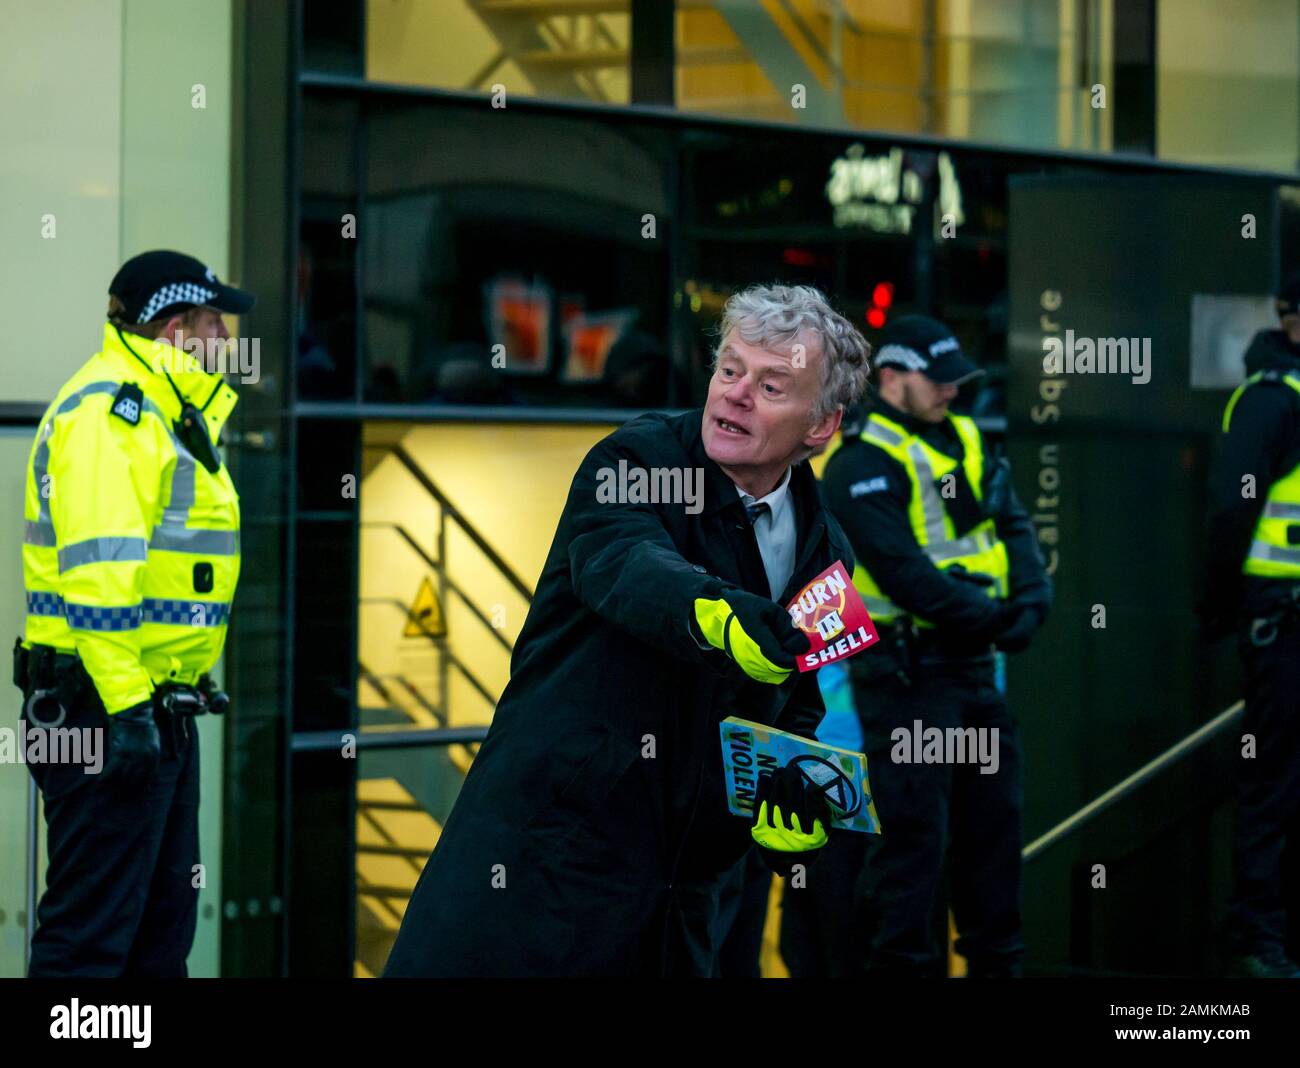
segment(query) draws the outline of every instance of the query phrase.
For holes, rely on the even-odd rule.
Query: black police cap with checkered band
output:
[[[907,371],[919,371],[936,383],[959,385],[983,373],[981,369],[965,357],[955,336],[941,323],[927,316],[912,313],[892,321],[882,333],[875,356],[876,367],[892,367]]]
[[[221,282],[213,271],[196,258],[175,251],[155,250],[135,256],[122,265],[110,284],[109,294],[118,298],[124,306],[122,317],[126,323],[140,324],[163,318],[187,307],[203,305],[228,313],[241,314],[251,310],[256,300],[253,294]]]

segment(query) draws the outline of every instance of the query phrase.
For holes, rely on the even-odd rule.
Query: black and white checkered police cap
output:
[[[191,306],[203,305],[234,314],[241,314],[250,310],[256,301],[253,294],[221,282],[213,271],[196,258],[175,251],[155,250],[132,257],[119,270],[110,284],[109,294],[120,300],[124,308],[121,318],[130,323],[141,324],[160,319]]]

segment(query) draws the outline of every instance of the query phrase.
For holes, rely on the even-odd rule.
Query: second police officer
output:
[[[849,536],[858,563],[853,577],[883,638],[879,648],[848,662],[882,831],[869,845],[859,891],[863,962],[868,972],[938,976],[945,973],[943,886],[945,855],[950,863],[952,908],[959,935],[957,946],[972,976],[1017,976],[1023,951],[1020,912],[1021,750],[1016,727],[996,678],[995,646],[1009,653],[1024,650],[1046,617],[1053,597],[1031,522],[1012,489],[1008,463],[993,456],[973,420],[948,412],[960,384],[980,374],[949,330],[932,318],[909,314],[885,328],[876,360],[877,390],[860,428],[829,458],[823,477],[829,507]],[[983,734],[987,759],[980,763],[975,744],[935,762],[915,762],[925,730],[973,727]]]

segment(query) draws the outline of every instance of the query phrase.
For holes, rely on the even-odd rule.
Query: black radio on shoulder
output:
[[[215,473],[221,466],[220,456],[204,424],[202,414],[195,405],[187,402],[183,405],[181,415],[174,426],[177,437],[190,453],[211,473]]]

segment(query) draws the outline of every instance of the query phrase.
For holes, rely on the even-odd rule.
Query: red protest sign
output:
[[[811,643],[808,651],[796,658],[799,672],[813,671],[831,662],[841,660],[860,652],[878,640],[878,635],[860,595],[852,583],[850,574],[842,561],[837,561],[807,585],[787,606],[794,626],[806,634]]]

